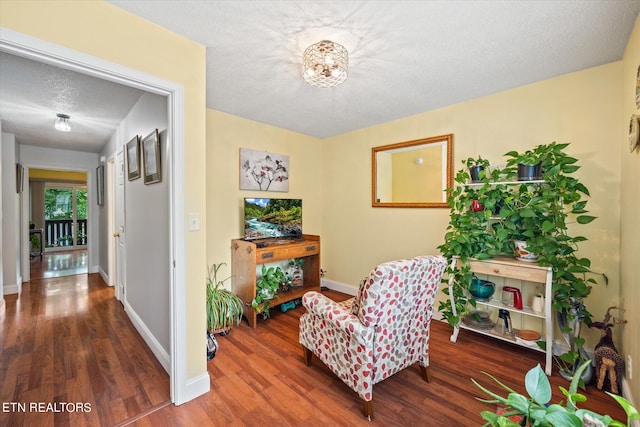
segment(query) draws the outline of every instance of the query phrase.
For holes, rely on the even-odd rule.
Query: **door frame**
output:
[[[44,181],[44,193],[46,199],[46,194],[47,188],[69,188],[72,192],[72,211],[73,227],[74,231],[73,236],[73,245],[69,247],[51,247],[47,252],[65,251],[69,250],[84,249],[88,252],[90,248],[90,244],[80,246],[77,243],[78,239],[77,212],[77,188],[84,188],[87,192],[87,196],[89,196],[88,186],[86,182],[82,184],[74,183]],[[90,226],[93,221],[89,216],[90,211],[89,209],[93,199],[88,198],[87,213],[86,212],[87,228],[87,240],[90,241],[89,238],[95,238],[90,231]],[[45,220],[45,231],[46,229],[46,218]]]
[[[185,231],[183,225],[185,216],[183,198],[184,190],[184,89],[182,85],[93,56],[2,27],[0,33],[0,51],[12,54],[85,74],[167,97],[168,119],[167,132],[171,155],[171,161],[168,165],[170,183],[169,188],[170,215],[168,232],[170,237],[171,259],[170,290],[170,386],[171,402],[179,405],[209,390],[194,389],[187,376],[187,360],[186,281]]]

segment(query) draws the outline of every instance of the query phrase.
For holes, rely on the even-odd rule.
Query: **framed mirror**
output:
[[[453,187],[452,155],[453,151],[453,134],[439,136],[381,146],[372,148],[372,207],[407,207],[448,208],[446,190]]]

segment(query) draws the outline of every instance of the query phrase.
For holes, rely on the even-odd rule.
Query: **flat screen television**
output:
[[[292,238],[301,237],[302,233],[302,199],[256,198],[244,198],[244,236],[245,240],[252,240],[272,238]]]

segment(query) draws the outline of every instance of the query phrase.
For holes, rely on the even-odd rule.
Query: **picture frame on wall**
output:
[[[264,191],[285,192],[289,192],[289,156],[243,148],[240,148],[240,190],[253,190]]]
[[[162,176],[161,171],[162,167],[161,162],[161,158],[160,141],[158,129],[155,130],[142,139],[142,147],[144,170],[144,184],[151,184],[161,182]]]
[[[24,168],[22,164],[18,163],[16,163],[16,192],[18,193],[22,193],[23,189],[24,177]]]
[[[104,206],[104,165],[99,165],[96,170],[97,196],[97,206]]]
[[[640,109],[640,64],[638,67],[636,82],[635,102],[636,104],[637,109]]]
[[[134,180],[140,177],[140,137],[136,134],[126,145],[127,172],[128,180],[130,181]]]

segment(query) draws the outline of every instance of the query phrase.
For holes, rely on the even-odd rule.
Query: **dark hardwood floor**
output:
[[[370,423],[363,418],[359,397],[315,358],[311,367],[305,366],[298,340],[298,320],[304,309],[300,307],[285,313],[272,309],[273,317],[266,321],[260,320],[255,331],[244,323],[227,336],[218,338],[219,352],[207,365],[211,378],[211,392],[183,405],[165,407],[135,422],[136,426],[190,426],[194,425],[233,426],[275,425],[282,426],[478,426],[484,424],[479,412],[496,409],[491,405],[480,402],[474,398],[484,396],[469,380],[475,378],[485,385],[493,385],[481,372],[488,371],[514,389],[524,392],[524,376],[527,370],[544,360],[544,354],[464,331],[455,345],[449,341],[451,330],[445,323],[433,322],[430,342],[431,384],[422,380],[418,366],[413,366],[374,386],[374,420]],[[587,403],[581,406],[626,422],[625,414],[610,397],[590,386],[586,391]],[[551,378],[555,403],[563,398],[558,386],[569,387],[567,382],[555,373]],[[346,299],[348,295],[326,290],[327,295],[336,300]]]
[[[219,352],[207,365],[211,378],[211,392],[178,407],[169,403],[169,378],[134,329],[119,303],[98,275],[81,275],[33,281],[24,285],[22,296],[7,295],[5,312],[0,314],[0,401],[0,425],[5,426],[86,426],[136,425],[141,426],[250,426],[261,425],[296,426],[462,426],[483,425],[479,411],[495,409],[490,405],[475,400],[481,393],[469,380],[474,377],[487,386],[493,384],[480,373],[485,369],[516,390],[524,391],[524,373],[537,363],[544,363],[543,354],[463,331],[456,345],[449,341],[451,329],[445,324],[433,321],[430,343],[431,383],[424,383],[417,366],[410,367],[374,387],[374,420],[369,424],[362,415],[360,399],[315,358],[311,367],[305,366],[298,340],[298,320],[304,309],[300,307],[283,313],[274,308],[272,319],[260,320],[255,331],[244,322],[227,336],[218,338]],[[590,386],[586,392],[588,401],[582,406],[624,421],[624,413],[612,399]],[[54,412],[62,403],[90,403],[91,412]],[[557,386],[568,383],[555,373],[551,378],[555,403],[563,398]],[[325,291],[334,300],[346,299],[347,295],[332,291]],[[25,402],[26,411],[5,406]],[[30,410],[33,403],[39,406],[40,412]]]
[[[31,258],[30,263],[30,274],[31,280],[50,278],[81,274],[88,274],[88,253],[87,249],[75,249],[77,250],[45,252],[42,258],[38,257]]]
[[[20,295],[7,295],[4,312],[0,314],[0,425],[5,426],[110,426],[125,422],[146,411],[170,404],[169,391],[169,378],[132,325],[113,292],[96,273],[27,281]]]

